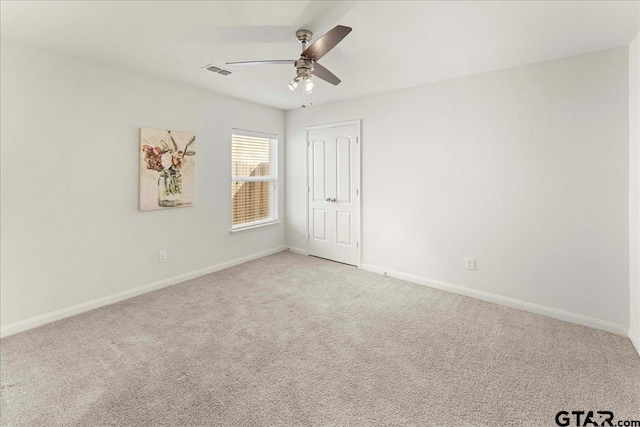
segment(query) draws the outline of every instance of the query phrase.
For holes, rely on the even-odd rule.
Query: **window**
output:
[[[246,228],[276,221],[278,216],[277,211],[278,189],[277,180],[277,137],[273,135],[242,131],[234,129],[232,136],[232,229]]]

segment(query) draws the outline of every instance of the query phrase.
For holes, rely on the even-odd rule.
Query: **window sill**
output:
[[[256,224],[242,227],[232,228],[230,231],[231,234],[248,230],[265,227],[268,226],[282,223],[282,221],[280,220],[273,220],[265,222]]]

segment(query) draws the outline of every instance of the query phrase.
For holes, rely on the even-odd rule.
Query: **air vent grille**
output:
[[[213,64],[209,64],[205,66],[204,65],[203,69],[225,76],[232,74],[232,72],[230,71],[214,65]]]

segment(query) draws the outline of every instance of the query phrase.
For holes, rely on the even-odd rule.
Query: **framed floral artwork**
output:
[[[144,128],[140,128],[139,207],[141,211],[178,207],[185,207],[194,205],[195,185],[195,137],[194,133]]]

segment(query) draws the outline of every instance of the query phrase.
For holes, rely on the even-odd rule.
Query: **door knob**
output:
[[[331,199],[330,198],[326,198],[325,201],[330,202],[331,202]]]
[[[332,202],[336,202],[337,201],[336,198],[333,198],[329,200]]]

